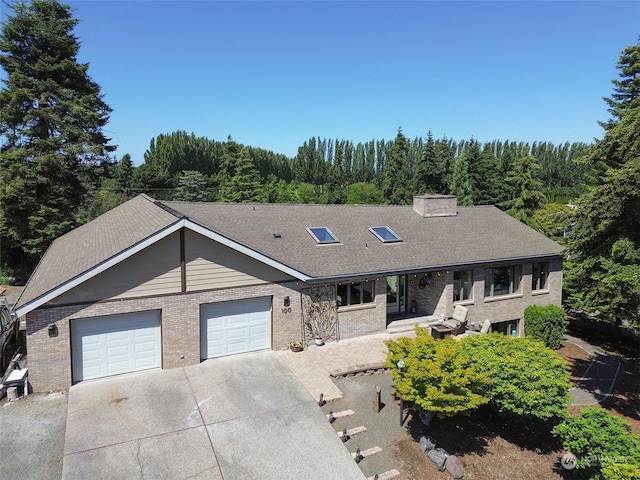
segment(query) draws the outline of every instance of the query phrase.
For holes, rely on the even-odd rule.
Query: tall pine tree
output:
[[[409,146],[406,138],[400,128],[394,141],[387,151],[385,170],[382,185],[382,190],[386,203],[395,204],[399,205],[408,203],[410,195],[408,188],[408,182],[409,178],[408,169],[408,156]]]
[[[0,41],[0,64],[7,74],[0,96],[0,207],[0,233],[3,246],[2,263],[6,268],[29,271],[52,240],[76,226],[76,214],[86,191],[81,179],[88,176],[88,170],[109,161],[108,152],[113,151],[102,131],[108,120],[111,109],[103,100],[99,86],[88,76],[88,64],[78,63],[79,40],[72,32],[78,21],[72,17],[70,7],[55,0],[34,0],[28,3],[19,2],[9,7],[14,11],[3,25]]]

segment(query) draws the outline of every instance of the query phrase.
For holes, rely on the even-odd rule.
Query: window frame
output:
[[[328,244],[333,244],[340,243],[338,239],[328,227],[307,227],[306,230],[310,234],[317,244],[323,245]],[[314,231],[317,230],[324,230],[325,234],[329,236],[333,240],[321,240]]]
[[[504,266],[489,267],[485,268],[485,283],[484,294],[485,298],[499,298],[512,295],[518,295],[522,294],[522,264],[509,264]],[[508,270],[508,275],[506,275],[503,271],[502,276],[508,276],[509,284],[505,293],[496,293],[495,273],[501,270]]]
[[[462,270],[457,270],[453,272],[453,303],[468,302],[473,302],[473,296],[474,274],[473,269],[466,269]],[[456,282],[457,281],[461,282],[460,283],[459,291],[457,291]],[[456,273],[463,278],[456,280]],[[468,275],[467,281],[465,282],[464,278],[464,274]],[[465,289],[464,286],[466,282],[469,288]],[[458,292],[458,298],[455,297]]]
[[[549,261],[542,261],[540,262],[533,262],[532,267],[532,282],[531,284],[532,292],[542,292],[549,291]]]
[[[375,280],[370,280],[368,281],[350,282],[338,283],[336,290],[336,304],[338,309],[342,308],[364,306],[375,303],[375,299],[376,295],[375,290]],[[340,292],[341,287],[345,290],[346,300],[342,302]],[[353,303],[353,298],[356,296],[360,299],[358,303]],[[357,295],[353,294],[355,288],[357,291]],[[370,288],[366,288],[365,286],[370,286]]]
[[[386,226],[376,226],[374,227],[369,227],[369,231],[375,235],[382,243],[394,243],[403,242],[402,238],[397,235],[390,227]],[[379,234],[376,230],[385,230],[392,238],[385,237]]]

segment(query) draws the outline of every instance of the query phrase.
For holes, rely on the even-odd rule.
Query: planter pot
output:
[[[320,346],[324,345],[324,340],[321,338],[315,338],[315,342],[316,346]]]
[[[303,346],[301,345],[290,345],[290,348],[292,352],[299,352],[303,350]]]

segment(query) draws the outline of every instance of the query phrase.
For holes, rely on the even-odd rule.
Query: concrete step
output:
[[[423,316],[407,318],[393,321],[388,325],[386,330],[388,334],[408,332],[414,330],[416,326],[425,327],[430,323],[438,321],[440,317],[436,315],[430,315],[426,316]]]

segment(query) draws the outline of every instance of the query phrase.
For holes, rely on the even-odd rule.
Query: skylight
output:
[[[321,244],[338,243],[337,239],[331,232],[328,228],[324,227],[311,227],[306,230],[313,236],[317,243]]]
[[[374,227],[368,228],[378,239],[384,243],[402,242],[402,239],[392,231],[389,227],[383,226],[379,227]]]

